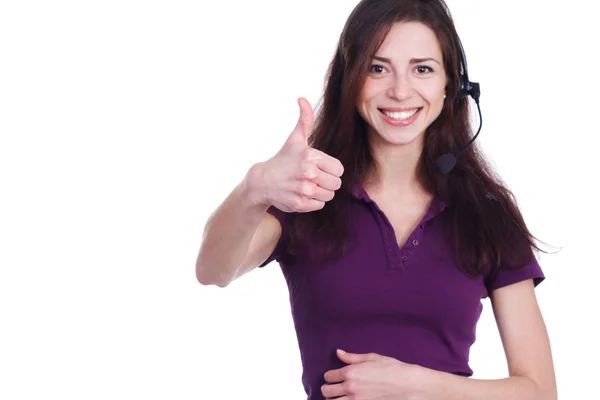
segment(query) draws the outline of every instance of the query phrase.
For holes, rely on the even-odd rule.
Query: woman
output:
[[[463,68],[460,42],[444,0],[362,0],[350,15],[328,73],[323,102],[315,121],[308,101],[299,99],[300,120],[280,151],[268,161],[257,163],[208,220],[196,267],[199,282],[223,287],[253,269],[278,260],[288,284],[293,315],[303,366],[303,384],[309,399],[337,398],[350,399],[556,399],[556,387],[549,340],[533,289],[545,278],[533,254],[534,238],[528,230],[510,191],[496,177],[475,145],[464,147],[471,140],[468,93],[478,100],[478,85],[459,79]],[[473,373],[468,364],[470,346],[474,343],[476,325],[486,296],[491,300],[509,365],[510,378],[494,380],[467,379]],[[443,155],[462,151],[455,165],[437,162]]]

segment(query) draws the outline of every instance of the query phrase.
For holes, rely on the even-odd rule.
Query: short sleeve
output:
[[[275,260],[278,261],[283,255],[284,251],[283,246],[286,234],[287,234],[287,222],[289,214],[278,209],[274,206],[270,206],[267,210],[267,212],[275,217],[279,222],[281,226],[282,232],[277,244],[273,251],[270,255],[258,268],[262,268],[266,266]]]
[[[488,293],[496,289],[526,280],[533,279],[534,287],[536,287],[545,280],[545,276],[537,259],[533,256],[531,260],[524,266],[516,268],[504,268],[500,267],[494,275],[486,277],[485,283]]]

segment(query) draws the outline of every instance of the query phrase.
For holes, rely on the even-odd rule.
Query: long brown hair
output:
[[[341,256],[351,244],[351,227],[347,212],[353,183],[362,181],[375,163],[367,141],[367,125],[356,109],[356,101],[367,76],[374,55],[395,22],[421,22],[434,30],[441,46],[448,83],[446,90],[447,99],[439,117],[429,126],[424,135],[424,147],[418,166],[418,173],[426,189],[447,203],[448,207],[442,214],[453,238],[457,262],[468,276],[479,276],[488,271],[487,267],[497,268],[501,265],[509,268],[522,266],[533,258],[533,247],[539,250],[520,213],[515,197],[494,172],[475,142],[461,154],[454,169],[447,175],[439,174],[434,168],[434,162],[440,155],[458,152],[472,137],[469,116],[469,98],[458,99],[458,81],[461,62],[458,36],[450,13],[443,0],[362,0],[351,13],[340,38],[339,48],[329,66],[322,100],[317,110],[309,145],[339,159],[345,168],[342,187],[323,209],[315,212],[292,214],[289,223],[288,249],[292,254],[298,251],[304,237],[319,238],[320,247],[316,250],[311,240],[311,250],[323,257],[332,258]]]

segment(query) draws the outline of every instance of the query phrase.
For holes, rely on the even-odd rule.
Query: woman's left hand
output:
[[[348,353],[338,349],[337,354],[340,359],[348,365],[339,369],[327,371],[324,376],[327,383],[321,389],[323,396],[328,399],[338,398],[346,400],[402,400],[414,398],[419,378],[419,366],[404,363],[396,359],[373,353],[363,354]]]

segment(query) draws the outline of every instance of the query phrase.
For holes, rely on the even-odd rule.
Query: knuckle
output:
[[[355,370],[351,368],[349,368],[346,372],[345,376],[345,380],[346,380],[350,383],[355,382],[353,381],[357,378]]]
[[[307,148],[305,152],[305,160],[312,161],[321,159],[321,152],[318,150],[314,148]]]
[[[308,196],[313,196],[315,191],[314,185],[313,184],[309,182],[303,181],[302,183],[301,192],[303,195]]]
[[[317,174],[316,168],[313,164],[305,163],[302,167],[302,178],[309,179],[315,179]]]
[[[346,382],[342,383],[342,389],[346,392],[352,394],[357,393],[357,385],[355,381],[344,381]]]
[[[292,205],[295,210],[300,212],[304,211],[305,206],[306,208],[306,203],[304,199],[300,197],[294,200]]]

